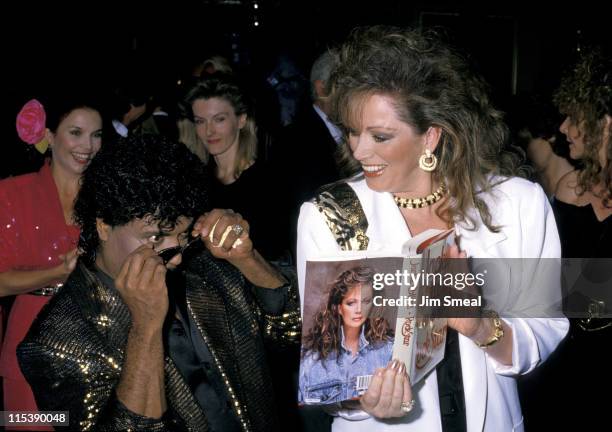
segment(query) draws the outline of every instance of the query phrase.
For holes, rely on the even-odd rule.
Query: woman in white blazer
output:
[[[539,258],[560,258],[558,233],[548,201],[540,186],[512,176],[520,161],[502,149],[508,133],[500,115],[489,103],[482,81],[470,72],[464,60],[433,37],[397,28],[376,26],[356,30],[340,50],[339,64],[331,78],[331,101],[337,121],[346,130],[345,162],[356,176],[331,186],[302,206],[298,227],[298,276],[303,300],[306,261],[360,250],[398,256],[407,240],[428,229],[455,229],[460,244],[452,250],[452,257],[499,258],[534,258],[520,262],[518,271],[513,267],[499,280],[509,302],[528,304],[559,304],[561,295],[558,271],[548,269]],[[564,337],[569,326],[565,318],[507,318],[495,316],[449,319],[449,326],[455,331],[455,358],[448,347],[444,373],[440,367],[412,389],[402,364],[392,364],[379,372],[357,406],[338,405],[334,410],[333,431],[523,431],[515,378],[542,363]],[[453,366],[461,373],[452,375]],[[508,265],[500,260],[502,270]]]

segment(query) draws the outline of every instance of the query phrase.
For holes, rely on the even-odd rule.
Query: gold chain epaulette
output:
[[[368,226],[368,222],[359,200],[354,190],[345,182],[338,182],[328,186],[319,193],[314,199],[314,204],[323,215],[327,225],[339,246],[344,250],[364,250],[368,248],[369,239],[366,234]]]

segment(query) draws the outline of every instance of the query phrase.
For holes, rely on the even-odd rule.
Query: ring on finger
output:
[[[234,224],[231,229],[235,234],[238,238],[243,233],[244,229],[240,224]]]
[[[221,219],[221,217],[220,216],[214,224],[209,234],[209,239],[211,243],[213,243],[213,239],[215,230],[217,226],[217,225]]]
[[[415,400],[413,398],[411,401],[407,402],[402,402],[400,406],[401,410],[405,413],[410,413],[413,409],[415,404]]]
[[[228,236],[230,232],[232,232],[234,227],[232,226],[227,226],[221,237],[221,238],[217,246],[217,247],[221,247],[224,243]]]

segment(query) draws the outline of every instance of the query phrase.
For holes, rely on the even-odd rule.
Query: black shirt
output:
[[[283,258],[289,252],[289,233],[290,229],[288,220],[287,197],[279,194],[279,188],[273,184],[274,173],[269,171],[269,167],[257,160],[255,163],[245,170],[241,174],[235,181],[229,184],[223,184],[214,176],[215,166],[213,161],[210,166],[210,204],[215,208],[231,209],[241,215],[249,224],[249,234],[255,247],[266,259],[275,261]]]
[[[604,221],[599,221],[591,205],[581,206],[566,203],[558,200],[554,200],[552,206],[555,216],[561,242],[562,254],[562,258],[585,258],[589,257],[598,258],[605,258],[612,257],[612,216],[608,216]]]

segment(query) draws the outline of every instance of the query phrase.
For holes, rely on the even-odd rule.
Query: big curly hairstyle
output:
[[[564,77],[559,88],[555,93],[554,100],[562,113],[569,117],[571,123],[577,127],[583,138],[585,147],[582,161],[584,168],[579,171],[577,188],[576,192],[580,195],[587,191],[592,191],[593,187],[603,183],[602,199],[605,206],[610,206],[612,198],[612,125],[606,123],[606,115],[612,115],[612,58],[600,48],[583,49],[581,57],[575,66]],[[601,165],[598,154],[603,145],[605,146],[606,166]]]
[[[398,117],[422,135],[432,126],[441,128],[441,135],[435,154],[439,161],[437,170],[433,172],[434,180],[445,182],[450,198],[438,211],[438,215],[449,223],[465,221],[472,227],[476,226],[474,218],[469,216],[469,209],[476,208],[485,224],[492,232],[500,229],[493,225],[489,209],[479,193],[491,190],[494,176],[506,177],[516,175],[523,159],[517,153],[504,150],[509,142],[509,134],[501,113],[492,106],[487,93],[488,87],[482,79],[471,70],[466,60],[432,33],[425,33],[388,26],[356,28],[339,50],[339,63],[328,82],[333,120],[346,128],[354,129],[359,120],[363,105],[371,95],[385,95],[393,99]],[[346,139],[341,160],[348,174],[357,174],[361,168],[353,157]]]
[[[100,241],[96,227],[96,218],[100,218],[107,224],[113,227],[124,225],[137,218],[148,218],[159,223],[165,229],[172,229],[180,216],[197,217],[208,209],[208,194],[203,166],[199,159],[183,145],[156,135],[136,135],[107,144],[100,150],[82,176],[80,190],[75,203],[75,219],[82,229],[78,247],[83,251],[81,258],[88,265],[93,264]]]
[[[360,266],[342,272],[331,285],[327,303],[314,317],[314,323],[304,340],[304,354],[315,352],[320,360],[325,360],[331,356],[337,358],[341,348],[341,335],[342,319],[338,309],[344,298],[350,290],[360,285],[373,283],[374,271],[371,267]],[[364,324],[364,335],[367,341],[375,346],[380,343],[389,340],[392,336],[392,331],[386,319],[382,317],[368,317]]]

